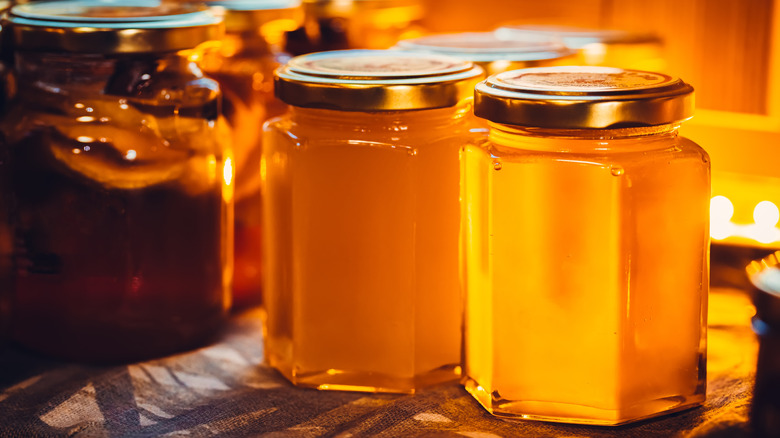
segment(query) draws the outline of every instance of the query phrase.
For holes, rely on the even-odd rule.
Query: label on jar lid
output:
[[[590,93],[650,89],[662,87],[677,81],[672,77],[658,73],[606,67],[575,67],[567,66],[538,69],[529,69],[505,72],[492,77],[490,81],[500,87],[515,90]]]
[[[342,78],[359,77],[388,78],[401,78],[435,76],[460,72],[469,70],[473,67],[470,62],[444,56],[397,51],[347,50],[343,51],[324,52],[293,58],[288,64],[289,69],[297,73],[321,76],[323,75]]]

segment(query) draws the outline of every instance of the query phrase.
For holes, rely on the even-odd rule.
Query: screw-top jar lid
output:
[[[475,95],[475,115],[497,123],[555,129],[597,129],[662,125],[686,120],[692,116],[694,107],[693,87],[679,79],[658,73],[607,67],[591,67],[565,66],[561,67],[545,67],[508,71],[491,76],[476,86]]]
[[[750,280],[756,289],[754,296],[754,301],[756,309],[756,317],[763,323],[775,330],[780,330],[780,261],[780,250],[768,256],[761,260],[752,262],[747,268],[747,273]]]
[[[470,62],[446,56],[395,50],[346,50],[342,51],[321,52],[295,57],[275,72],[275,90],[278,97],[288,104],[301,107],[343,110],[348,111],[384,111],[440,108],[453,106],[473,93],[473,87],[482,75],[482,69]]]
[[[131,3],[112,0],[76,0],[72,1],[53,1],[33,2],[15,6],[10,11],[8,19],[14,47],[23,50],[110,54],[118,53],[168,52],[193,48],[206,41],[220,38],[223,32],[220,18],[205,6],[192,3],[165,3],[158,0],[138,0]]]
[[[219,8],[223,10],[226,32],[237,32],[254,31],[269,22],[281,20],[286,20],[291,23],[290,30],[294,29],[303,22],[302,0],[211,0],[205,2],[209,6]]]
[[[617,29],[592,29],[564,26],[542,25],[507,25],[494,30],[498,38],[506,40],[536,38],[544,36],[559,38],[570,48],[579,49],[588,44],[596,43],[607,44],[636,44],[661,43],[659,37],[650,33],[631,32]]]
[[[486,63],[498,61],[524,62],[556,59],[571,55],[572,51],[560,41],[550,37],[519,39],[500,39],[492,32],[469,32],[465,33],[437,34],[399,41],[397,47],[401,49],[443,54],[457,57],[467,60],[480,63]]]

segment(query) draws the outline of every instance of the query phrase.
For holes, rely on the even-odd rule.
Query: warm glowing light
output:
[[[713,221],[722,222],[726,222],[730,221],[734,213],[734,205],[727,197],[718,195],[712,198],[710,208],[710,214]]]
[[[82,116],[76,118],[76,121],[81,122],[91,122],[95,121],[95,118],[91,116]]]
[[[95,142],[95,139],[93,137],[87,136],[79,136],[75,139],[79,142],[84,143],[90,143]]]
[[[72,149],[72,153],[75,154],[80,154],[81,152],[81,150],[77,148],[73,148],[75,149]]]
[[[233,176],[233,172],[232,161],[230,157],[226,158],[223,170],[223,177],[225,182],[227,186],[230,186],[232,181]]]
[[[82,103],[77,103],[73,105],[75,106],[73,107],[80,109],[84,108],[86,106]]]
[[[711,199],[710,210],[710,234],[713,239],[718,240],[722,240],[731,236],[733,231],[733,225],[730,221],[734,213],[734,205],[729,199],[724,196],[716,196]]]
[[[780,211],[774,203],[765,200],[758,203],[754,209],[753,216],[755,224],[763,228],[774,228],[780,219]]]
[[[266,161],[265,156],[262,156],[260,162],[260,173],[261,181],[266,181],[267,177],[267,165]]]
[[[607,52],[607,48],[605,44],[601,43],[589,43],[582,46],[581,52],[583,57],[586,64],[591,65],[598,65],[603,63]]]
[[[130,161],[135,160],[137,156],[137,152],[134,150],[131,149],[126,152],[125,159]]]

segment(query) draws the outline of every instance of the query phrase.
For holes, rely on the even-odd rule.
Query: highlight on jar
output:
[[[462,305],[459,286],[460,157],[463,146],[477,140],[470,134],[473,85],[484,76],[481,68],[467,61],[445,56],[393,50],[350,50],[314,53],[297,57],[276,71],[276,95],[290,106],[289,114],[266,122],[262,150],[263,201],[264,259],[265,350],[269,363],[295,385],[319,389],[411,393],[433,384],[456,380],[460,375]]]

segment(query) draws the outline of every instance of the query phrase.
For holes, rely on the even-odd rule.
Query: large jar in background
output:
[[[465,32],[467,33],[437,34],[402,40],[395,46],[400,49],[452,56],[477,63],[489,75],[509,70],[532,67],[560,65],[573,62],[574,51],[566,46],[562,41],[551,36],[540,36],[535,38],[517,39],[499,39],[494,32]]]
[[[695,406],[705,399],[706,337],[708,279],[710,168],[705,150],[676,133],[680,123],[693,115],[693,88],[680,80],[656,73],[599,67],[550,67],[504,72],[476,85],[475,114],[490,121],[489,142],[479,147],[468,147],[464,155],[464,268],[466,287],[465,334],[465,387],[487,410],[500,417],[605,425],[615,425]]]
[[[0,172],[10,182],[1,195],[12,199],[11,222],[14,235],[15,285],[13,295],[12,337],[30,349],[66,358],[89,361],[127,360],[159,355],[195,346],[214,333],[227,313],[232,263],[232,165],[229,151],[223,150],[217,82],[204,76],[192,59],[199,44],[222,37],[221,21],[207,10],[187,5],[171,6],[148,0],[121,7],[110,1],[87,0],[70,2],[36,2],[13,7],[6,30],[12,32],[18,90],[2,123],[4,160]]]
[[[494,31],[499,38],[509,40],[523,40],[539,38],[557,38],[561,40],[569,47],[577,52],[576,64],[581,65],[619,67],[618,68],[658,71],[666,71],[666,64],[663,41],[656,35],[652,34],[615,29],[594,29],[562,26],[544,25],[505,25]]]
[[[261,169],[264,180],[265,281],[264,304],[267,310],[265,351],[270,364],[296,385],[318,388],[410,393],[433,383],[456,379],[460,375],[461,315],[458,251],[459,227],[459,152],[471,140],[468,131],[473,86],[483,73],[469,62],[443,56],[397,51],[357,51],[322,52],[295,58],[277,72],[276,91],[279,98],[291,105],[289,115],[266,123]]]
[[[386,49],[391,47],[400,39],[417,37],[422,34],[421,20],[425,12],[423,0],[303,0],[306,19],[304,26],[288,34],[287,47],[288,51],[296,55],[320,51],[348,49]]]
[[[284,31],[296,28],[302,21],[303,12],[300,6],[300,0],[267,1],[263,0],[221,0],[208,2],[210,6],[223,8],[226,34],[218,50],[210,50],[204,56],[202,67],[207,74],[219,81],[223,94],[223,113],[232,129],[233,149],[235,157],[235,219],[233,297],[233,306],[238,308],[259,304],[261,300],[261,237],[260,160],[262,123],[265,119],[281,115],[287,106],[273,96],[273,70],[290,59],[281,49]]]

